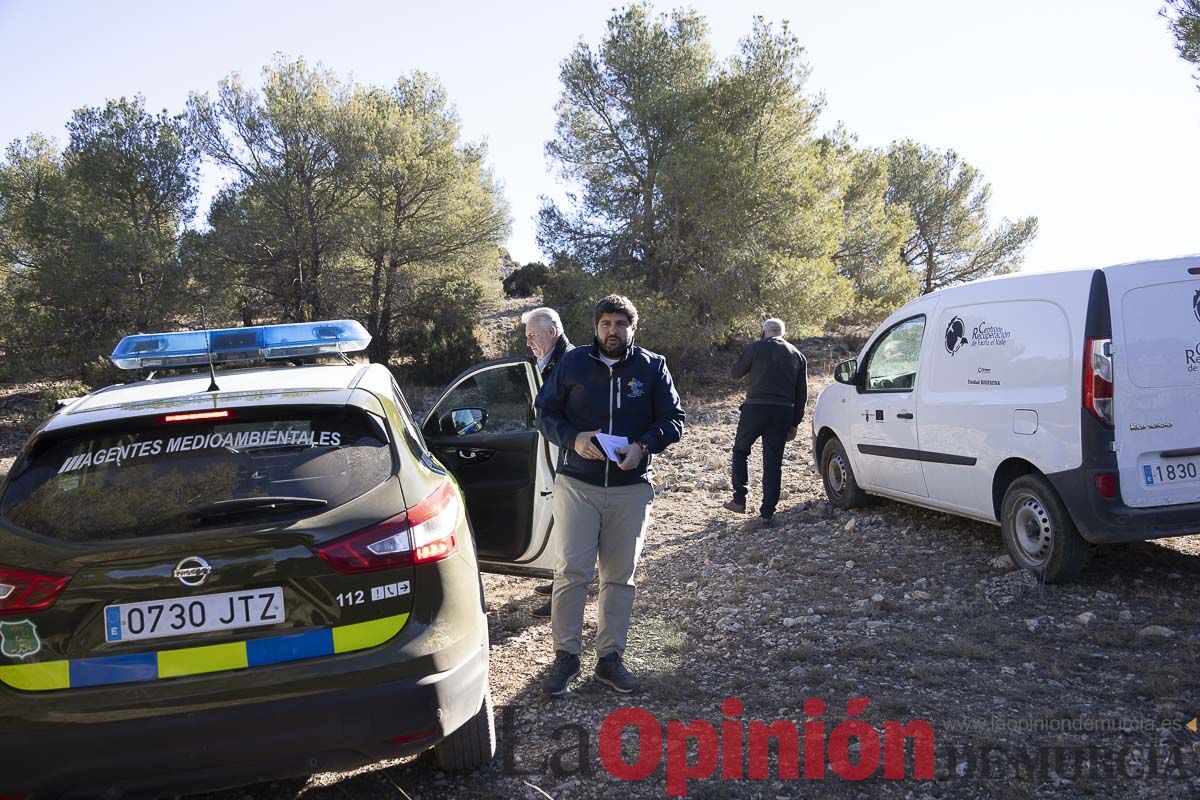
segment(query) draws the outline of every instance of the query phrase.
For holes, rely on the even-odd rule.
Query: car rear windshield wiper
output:
[[[189,511],[187,516],[199,521],[216,519],[237,514],[286,512],[300,508],[314,508],[328,506],[328,501],[318,498],[283,496],[260,496],[225,500],[211,503]]]

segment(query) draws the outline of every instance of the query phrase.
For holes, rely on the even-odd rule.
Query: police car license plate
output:
[[[1148,486],[1166,484],[1175,484],[1200,480],[1200,461],[1193,459],[1158,459],[1142,466],[1144,483]]]
[[[281,587],[259,589],[116,605],[105,607],[105,636],[107,642],[121,642],[276,624],[283,622],[286,617]]]

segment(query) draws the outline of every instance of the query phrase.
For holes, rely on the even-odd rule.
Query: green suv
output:
[[[113,354],[114,364],[143,372],[143,379],[71,400],[30,436],[0,490],[0,797],[183,793],[345,768],[434,748],[443,769],[472,769],[489,761],[496,747],[488,680],[488,632],[479,569],[547,576],[553,454],[532,423],[532,406],[539,379],[529,359],[502,359],[475,366],[457,377],[419,427],[389,371],[381,365],[356,365],[344,353],[363,349],[370,338],[357,322],[341,321],[127,337]],[[210,364],[204,372],[163,377],[147,372]],[[323,354],[344,363],[312,365]],[[228,365],[266,358],[251,369]]]

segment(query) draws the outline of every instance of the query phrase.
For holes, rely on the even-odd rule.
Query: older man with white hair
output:
[[[526,342],[537,361],[537,365],[543,384],[547,381],[563,354],[575,348],[565,334],[560,316],[555,309],[548,307],[538,307],[522,314],[521,322],[525,327]],[[533,616],[547,619],[551,617],[552,611],[551,601],[547,601],[533,610]],[[540,584],[535,587],[535,592],[546,597],[552,595],[553,584]]]
[[[756,526],[770,526],[781,494],[783,452],[786,444],[795,438],[804,413],[807,396],[807,370],[804,355],[784,339],[785,325],[781,319],[771,318],[763,321],[760,338],[746,347],[731,371],[734,378],[739,379],[750,373],[750,386],[741,409],[732,455],[733,499],[724,504],[725,509],[745,514],[748,491],[748,459],[754,442],[761,437],[763,454],[763,498]]]
[[[526,342],[536,359],[543,383],[547,380],[562,355],[573,348],[564,331],[560,316],[555,309],[547,307],[538,307],[522,314],[521,321],[525,326]]]

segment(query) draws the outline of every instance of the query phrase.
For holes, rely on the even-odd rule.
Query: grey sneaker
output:
[[[552,614],[552,603],[548,601],[536,608],[531,612],[533,617],[547,619],[551,618]]]
[[[579,676],[580,670],[580,663],[579,656],[565,651],[556,651],[556,658],[549,672],[543,681],[543,691],[553,697],[559,697],[566,691],[571,682]]]
[[[535,593],[545,596],[550,596],[553,591],[553,583],[548,583],[546,584],[540,584],[535,586],[534,589]]]
[[[735,500],[725,501],[723,505],[725,509],[734,513],[741,514],[746,513],[746,506],[744,502],[739,503]]]
[[[619,693],[628,694],[640,690],[641,686],[640,681],[623,665],[621,655],[615,652],[598,659],[595,669],[595,678],[608,685]]]

